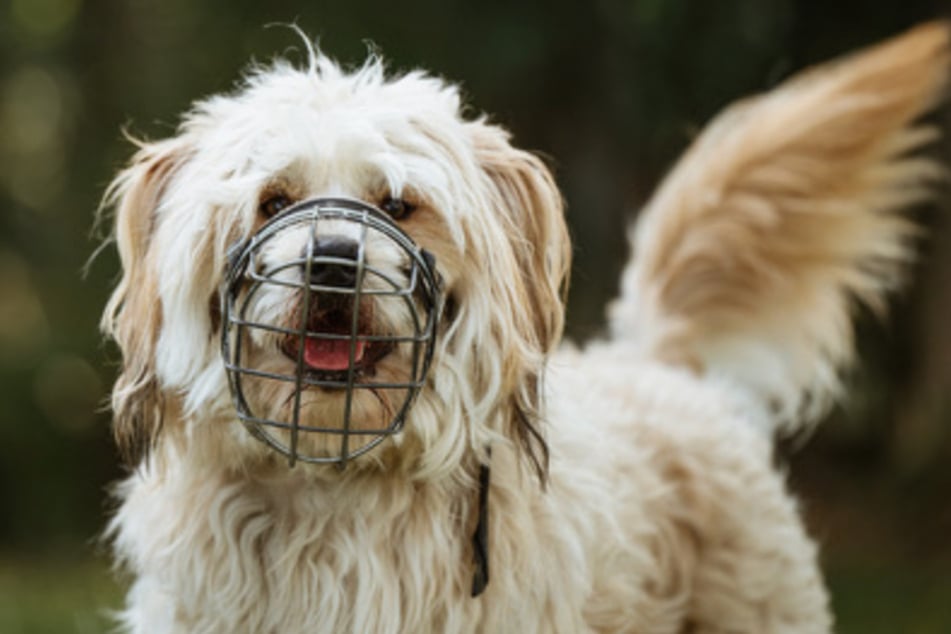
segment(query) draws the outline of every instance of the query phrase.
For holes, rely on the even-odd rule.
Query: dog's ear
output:
[[[513,431],[542,481],[547,473],[547,448],[538,426],[540,406],[540,376],[545,358],[560,340],[564,321],[564,302],[571,260],[571,250],[561,195],[548,168],[536,155],[512,147],[507,131],[480,121],[473,124],[473,139],[478,161],[486,179],[493,213],[501,220],[504,233],[503,242],[511,249],[504,252],[496,246],[489,251],[501,267],[515,267],[512,275],[494,275],[489,285],[495,295],[490,320],[495,320],[491,328],[501,340],[499,349],[504,358],[494,361],[503,367],[504,382],[513,387],[510,400]]]
[[[492,183],[494,202],[502,219],[510,225],[508,233],[520,273],[528,311],[525,315],[531,319],[531,329],[536,342],[545,353],[559,341],[562,332],[564,301],[571,261],[571,250],[561,195],[548,168],[536,155],[511,147],[506,131],[496,127],[481,125],[476,129],[476,149],[482,168]]]
[[[106,191],[102,209],[114,209],[114,239],[117,245],[122,267],[122,276],[105,309],[101,323],[102,332],[115,339],[122,353],[121,369],[112,393],[115,441],[125,463],[133,467],[145,457],[157,438],[168,402],[157,380],[155,370],[155,349],[163,318],[158,289],[158,273],[152,246],[152,237],[155,231],[157,210],[168,184],[188,156],[187,145],[178,138],[152,143],[136,142],[139,150],[125,169],[119,173]]]

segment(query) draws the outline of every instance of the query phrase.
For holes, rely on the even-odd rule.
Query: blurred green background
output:
[[[102,407],[114,375],[118,352],[97,334],[97,318],[118,268],[111,250],[94,261],[85,279],[81,269],[98,244],[90,230],[101,191],[131,151],[119,128],[154,138],[173,133],[177,115],[195,98],[230,88],[247,62],[285,54],[300,60],[300,45],[292,31],[263,25],[293,22],[320,39],[322,50],[344,62],[361,62],[372,42],[397,70],[423,67],[461,83],[475,111],[485,111],[513,130],[518,144],[550,156],[568,201],[577,259],[568,321],[570,334],[580,340],[600,333],[604,303],[614,293],[625,250],[622,231],[664,171],[705,121],[730,100],[772,86],[798,68],[892,34],[944,10],[935,0],[893,2],[761,0],[611,0],[534,2],[435,0],[313,2],[227,0],[0,0],[0,633],[101,632],[109,628],[102,611],[119,606],[121,590],[96,539],[109,513],[107,486],[120,475]],[[897,300],[887,325],[862,318],[863,367],[850,377],[851,396],[803,450],[782,452],[812,531],[820,540],[842,632],[951,633],[951,327],[951,219],[947,191],[942,202],[916,212],[931,230],[913,287]],[[947,108],[935,119],[951,129]],[[933,151],[950,156],[948,141]]]

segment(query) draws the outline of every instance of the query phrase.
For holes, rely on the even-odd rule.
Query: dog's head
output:
[[[242,319],[273,327],[237,334],[247,366],[272,374],[293,376],[301,367],[313,381],[285,381],[246,375],[243,396],[256,416],[281,420],[296,406],[302,427],[334,427],[346,408],[356,429],[388,424],[403,397],[399,389],[336,389],[320,384],[345,374],[358,383],[404,384],[414,376],[414,347],[386,341],[412,331],[421,313],[438,310],[430,370],[405,418],[404,431],[359,460],[366,465],[397,460],[425,473],[454,467],[465,456],[503,438],[517,443],[540,471],[547,457],[538,427],[539,377],[546,355],[559,339],[563,321],[562,297],[571,257],[560,196],[546,167],[534,156],[511,146],[507,132],[481,119],[465,119],[456,88],[419,72],[388,79],[376,59],[350,74],[316,53],[304,70],[282,63],[252,73],[237,92],[200,101],[185,117],[175,138],[145,144],[111,186],[106,203],[115,210],[115,233],[124,273],[107,307],[102,324],[123,350],[123,365],[113,395],[116,439],[127,460],[137,462],[159,441],[196,443],[215,460],[246,462],[266,454],[237,423],[222,356],[222,290],[234,250],[303,202],[328,196],[372,205],[412,246],[402,250],[385,234],[339,217],[283,229],[249,256],[253,270],[277,272],[280,283],[263,285],[249,298],[251,282],[245,269],[232,291],[243,307]],[[440,302],[426,305],[420,297],[380,292],[382,287],[400,287],[413,273],[412,253],[424,253],[440,285]],[[304,452],[318,456],[339,452],[339,435],[314,433],[298,439]],[[327,258],[314,270],[302,253]]]

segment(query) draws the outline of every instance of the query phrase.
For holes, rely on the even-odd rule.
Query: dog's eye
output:
[[[259,207],[260,212],[264,217],[269,218],[274,216],[284,209],[290,206],[293,202],[290,198],[282,194],[271,196],[262,201]]]
[[[379,207],[391,217],[395,220],[402,220],[409,217],[416,208],[416,206],[400,198],[395,198],[387,196],[381,202]]]

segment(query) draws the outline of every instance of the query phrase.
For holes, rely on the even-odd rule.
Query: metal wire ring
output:
[[[222,322],[221,350],[236,413],[252,436],[284,456],[292,467],[297,462],[346,464],[348,460],[372,450],[387,437],[399,432],[428,372],[432,359],[435,335],[442,302],[441,285],[432,255],[424,251],[384,212],[361,201],[343,198],[315,198],[296,204],[269,220],[253,235],[229,249],[228,265],[220,291]],[[299,339],[293,373],[279,373],[249,366],[245,358],[250,335],[255,330]],[[406,380],[386,382],[361,375],[356,363],[358,346],[372,344],[380,347],[408,345],[410,362]],[[274,286],[296,289],[300,297],[300,325],[296,327],[253,320],[247,315],[259,293]],[[277,420],[255,412],[246,396],[245,379],[293,383],[293,404],[290,420]],[[372,429],[353,427],[352,403],[359,390],[403,390],[404,396],[391,419]],[[395,301],[404,307],[411,323],[411,331],[380,334],[361,334],[359,324],[360,305],[364,296],[374,301]],[[347,371],[334,376],[322,376],[309,370],[303,355],[308,340],[341,341],[349,343]],[[331,220],[354,224],[360,229],[356,258],[315,253],[314,247],[320,223]],[[342,419],[304,425],[301,421],[301,396],[311,388],[345,392]],[[311,331],[309,317],[319,295],[349,299],[351,323],[347,332]],[[305,225],[311,235],[300,258],[291,259],[265,270],[258,270],[261,251],[273,240]],[[368,262],[366,246],[370,234],[386,241],[406,258],[408,272],[405,280]],[[300,451],[300,434],[329,434],[340,438],[339,454],[313,455]],[[313,283],[311,273],[317,266],[352,267],[353,286],[326,286]],[[352,449],[350,436],[359,436],[362,444]],[[303,271],[294,280],[293,268]],[[277,436],[284,431],[287,443]]]

